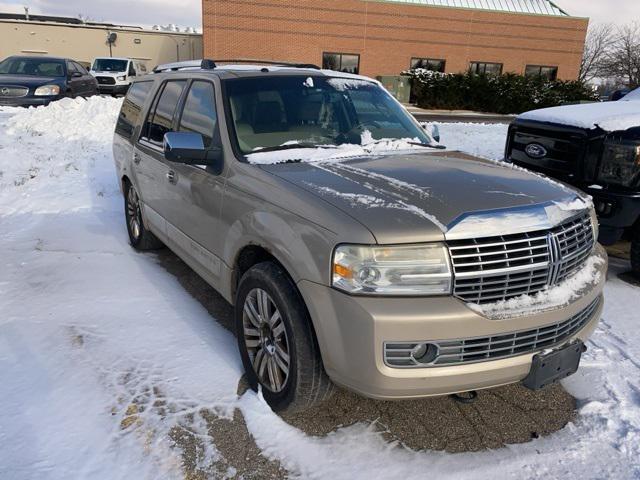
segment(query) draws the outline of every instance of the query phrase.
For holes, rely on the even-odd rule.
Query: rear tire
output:
[[[274,411],[297,411],[306,409],[321,403],[330,397],[334,390],[334,385],[324,371],[319,349],[308,312],[300,293],[284,270],[274,262],[264,262],[254,266],[242,276],[238,289],[235,306],[236,331],[239,349],[249,385],[256,391],[260,385],[264,398]]]
[[[145,227],[142,216],[139,197],[135,188],[129,180],[125,180],[124,189],[124,206],[127,229],[131,246],[137,250],[143,251],[159,249],[163,247],[163,243],[150,231]]]
[[[631,250],[631,260],[632,270],[635,276],[640,279],[640,223],[638,223],[635,228],[632,239]]]

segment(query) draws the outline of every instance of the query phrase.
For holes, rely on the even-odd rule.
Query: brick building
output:
[[[213,0],[203,0],[204,56],[216,59],[249,58],[322,64],[326,68],[357,72],[368,76],[394,75],[414,65],[449,72],[472,70],[479,72],[507,72],[541,74],[562,79],[575,79],[578,75],[589,19],[571,17],[550,0]]]

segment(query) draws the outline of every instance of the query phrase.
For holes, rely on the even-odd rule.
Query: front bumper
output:
[[[600,224],[600,234],[599,241],[605,245],[612,245],[619,241],[625,231],[634,226],[640,218],[640,192],[631,193],[627,192],[618,192],[611,190],[603,190],[591,188],[586,188],[587,193],[592,196]]]
[[[98,89],[100,93],[105,94],[112,94],[116,95],[119,94],[123,94],[123,95],[127,93],[130,85],[129,84],[121,85],[110,85],[98,84]]]
[[[56,97],[40,97],[26,96],[24,97],[4,98],[0,98],[0,106],[20,107],[41,106],[45,106],[53,101],[63,97],[54,96]]]
[[[462,338],[492,336],[537,328],[562,322],[582,312],[602,295],[606,274],[606,262],[602,262],[599,281],[593,284],[576,300],[564,307],[549,311],[503,320],[492,320],[477,313],[460,300],[453,297],[411,298],[383,298],[350,296],[328,287],[305,281],[298,284],[313,321],[326,370],[334,382],[362,395],[378,399],[405,399],[448,394],[494,387],[521,381],[528,375],[535,352],[504,359],[460,365],[405,369],[388,367],[384,362],[383,349],[384,342],[400,342],[450,340]],[[601,317],[603,306],[602,300],[586,325],[564,343],[579,339],[585,342],[596,327]],[[595,254],[607,258],[604,249],[598,246]]]

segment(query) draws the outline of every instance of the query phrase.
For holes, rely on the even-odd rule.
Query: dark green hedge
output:
[[[458,74],[445,74],[421,70],[413,70],[402,73],[411,77],[412,89],[412,96],[419,107],[430,109],[469,110],[505,114],[516,114],[535,109],[582,101],[596,101],[598,96],[583,83],[575,81],[550,81],[538,76],[525,76],[509,73],[501,75],[478,75],[470,73]]]

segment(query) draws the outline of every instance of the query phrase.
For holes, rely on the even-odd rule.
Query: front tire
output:
[[[326,400],[332,394],[334,387],[324,370],[318,346],[307,309],[297,289],[284,270],[273,262],[264,262],[254,266],[244,274],[239,284],[235,308],[235,315],[238,344],[249,385],[256,391],[261,387],[264,398],[275,411],[294,411],[307,409]]]
[[[125,218],[130,242],[131,246],[138,250],[142,251],[158,249],[163,247],[162,242],[150,231],[145,227],[142,216],[140,202],[138,194],[135,188],[130,181],[125,180],[124,189],[124,200]]]

